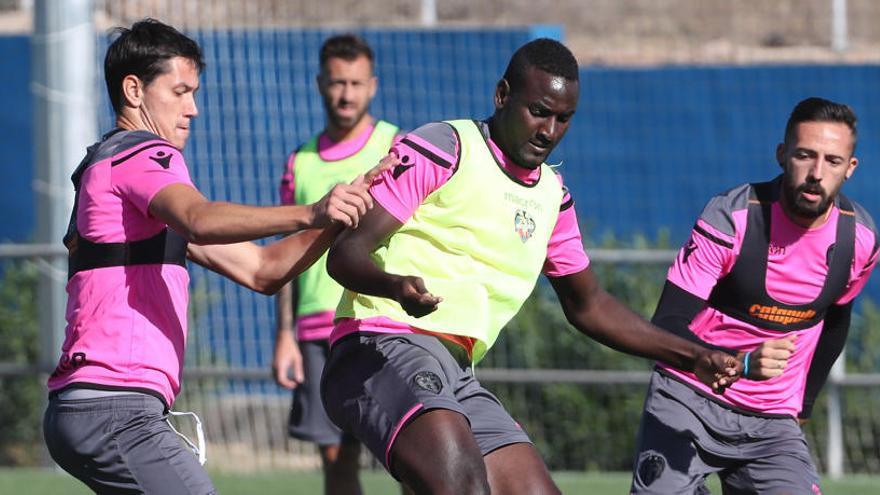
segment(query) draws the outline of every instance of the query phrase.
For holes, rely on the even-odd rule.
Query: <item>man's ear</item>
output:
[[[858,160],[857,158],[853,156],[850,160],[849,165],[844,177],[844,180],[847,180],[852,176],[856,169],[858,165]]]
[[[135,108],[139,108],[143,102],[144,84],[136,75],[128,74],[122,81],[122,95],[124,105]]]
[[[377,91],[378,85],[378,77],[374,75],[370,77],[368,84],[369,88],[368,92],[370,100],[374,98]]]
[[[776,160],[780,167],[784,168],[785,164],[785,143],[779,143],[776,148]]]
[[[496,110],[503,108],[510,96],[510,86],[508,82],[504,77],[497,82],[494,98],[494,102]]]

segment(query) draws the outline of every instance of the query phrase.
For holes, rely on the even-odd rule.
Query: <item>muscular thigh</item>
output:
[[[540,455],[531,443],[517,443],[507,445],[497,449],[485,456],[485,464],[492,493],[501,493],[511,495],[544,495],[561,493],[555,485]]]
[[[354,336],[334,344],[322,380],[322,396],[328,416],[342,429],[352,433],[368,447],[374,455],[390,469],[391,448],[403,428],[423,412],[438,409],[450,410],[465,417],[464,409],[453,394],[456,372],[447,351],[432,337],[416,335],[376,335],[372,336]]]

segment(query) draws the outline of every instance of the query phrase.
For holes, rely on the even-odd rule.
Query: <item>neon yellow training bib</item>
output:
[[[371,135],[361,150],[353,155],[336,161],[326,161],[321,158],[317,149],[318,136],[314,137],[297,151],[295,159],[295,204],[311,204],[321,199],[338,183],[348,183],[360,174],[365,172],[377,164],[390,150],[398,130],[396,126],[381,120],[376,123]],[[326,252],[315,263],[298,277],[298,302],[295,314],[302,316],[335,309],[344,289],[328,275],[326,270],[327,256]]]
[[[507,174],[492,154],[486,140],[474,121],[467,120],[449,121],[460,137],[461,155],[458,167],[448,182],[429,195],[404,225],[371,254],[378,267],[391,274],[422,276],[429,291],[443,299],[435,312],[420,318],[411,317],[393,300],[345,291],[337,311],[337,317],[363,318],[384,316],[428,331],[472,337],[478,340],[472,357],[477,363],[492,346],[503,328],[518,311],[533,289],[546,258],[548,242],[556,223],[563,194],[559,180],[549,165],[541,164],[540,178],[534,185],[525,185]]]

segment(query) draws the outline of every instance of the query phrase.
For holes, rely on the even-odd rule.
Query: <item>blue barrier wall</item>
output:
[[[0,107],[3,111],[0,115],[0,169],[0,211],[4,212],[4,221],[0,223],[0,242],[19,242],[29,240],[33,234],[35,218],[35,207],[32,187],[33,173],[32,126],[33,125],[32,100],[29,86],[31,74],[31,63],[29,37],[15,36],[13,37],[0,37],[0,51],[3,55],[0,59]]]
[[[625,238],[638,231],[652,236],[661,227],[670,229],[674,242],[682,242],[709,196],[743,182],[770,179],[780,171],[774,156],[776,144],[781,141],[787,117],[796,103],[807,96],[820,96],[851,104],[859,116],[860,141],[856,154],[862,159],[853,181],[848,182],[843,191],[880,216],[880,196],[873,192],[880,177],[880,98],[876,89],[880,79],[880,66],[788,66],[784,67],[702,67],[635,69],[588,68],[582,71],[582,104],[566,139],[555,154],[566,162],[562,169],[578,202],[578,212],[594,234],[610,231]]]

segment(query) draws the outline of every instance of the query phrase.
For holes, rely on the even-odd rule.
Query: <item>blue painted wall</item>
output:
[[[29,240],[32,236],[35,219],[34,196],[32,190],[33,167],[32,130],[32,100],[29,87],[31,74],[31,63],[29,37],[21,36],[0,38],[0,90],[0,138],[0,212],[3,212],[4,221],[0,223],[0,242]]]

